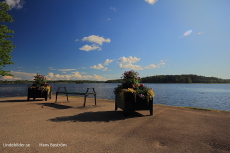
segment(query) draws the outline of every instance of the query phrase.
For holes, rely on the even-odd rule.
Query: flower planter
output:
[[[148,110],[150,111],[150,115],[153,115],[153,98],[151,98],[148,102],[146,99],[138,98],[140,97],[136,96],[136,100],[135,101],[135,96],[130,92],[125,92],[124,94],[124,98],[121,97],[120,94],[116,94],[115,97],[115,111],[118,108],[122,109],[124,113],[124,116],[128,116],[128,112],[130,111],[141,110]]]
[[[45,98],[45,101],[47,101],[48,96],[50,100],[51,98],[51,90],[47,91],[38,90],[38,88],[28,88],[28,91],[27,100],[30,100],[30,98],[33,98],[34,101],[36,98]]]

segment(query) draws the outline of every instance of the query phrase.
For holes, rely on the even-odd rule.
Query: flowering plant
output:
[[[34,77],[34,86],[38,87],[38,88],[42,86],[44,86],[48,83],[46,83],[46,79],[45,76],[41,75],[40,75],[37,73]]]
[[[154,93],[151,88],[146,87],[144,84],[139,84],[140,78],[139,76],[138,78],[139,73],[132,70],[130,71],[125,71],[122,75],[121,80],[122,78],[122,84],[114,88],[114,94],[118,94],[119,93],[122,98],[125,91],[126,92],[131,92],[136,96],[134,97],[139,96],[139,98],[146,99],[147,99],[147,101],[154,97]]]
[[[138,77],[139,73],[132,70],[130,71],[125,71],[122,75],[121,80],[122,78],[122,87],[125,88],[133,88],[137,87],[140,80],[140,77]]]
[[[52,86],[47,83],[46,81],[46,77],[42,75],[40,75],[37,73],[34,77],[34,82],[32,86],[31,85],[30,89],[34,88],[38,88],[38,90],[44,91],[48,91],[49,92],[52,87]]]

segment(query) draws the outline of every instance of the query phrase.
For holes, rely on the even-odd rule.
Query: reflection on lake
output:
[[[154,104],[163,104],[173,106],[178,106],[195,107],[211,109],[230,111],[230,84],[160,84],[146,83],[145,85],[153,89],[155,93]],[[66,84],[62,83],[57,83],[55,84],[50,84],[54,86],[52,94],[54,94],[58,87],[67,87],[68,90],[84,92],[86,91],[86,88],[94,88],[97,94],[97,98],[101,99],[105,99],[114,100],[115,98],[113,91],[114,87],[116,87],[119,83],[94,83],[78,84],[70,83]],[[27,96],[27,87],[31,84],[0,84],[0,97],[8,97],[23,96]]]

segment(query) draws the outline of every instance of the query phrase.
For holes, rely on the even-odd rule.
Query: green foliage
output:
[[[40,87],[45,85],[46,84],[46,80],[45,76],[37,74],[33,77],[35,78],[34,81],[34,86],[40,88]]]
[[[150,91],[151,89],[145,86],[143,85],[145,84],[140,84],[138,87],[134,88],[136,91],[136,92],[138,95],[147,93],[149,89]]]
[[[125,71],[122,75],[121,80],[122,78],[121,84],[114,88],[114,94],[118,94],[123,95],[123,92],[134,92],[135,97],[138,96],[141,98],[149,100],[150,97],[151,99],[154,95],[154,92],[149,88],[145,86],[143,85],[145,84],[139,84],[140,79],[141,80],[139,76],[138,78],[139,73],[132,70],[130,71]]]
[[[122,79],[117,79],[115,80],[108,80],[104,83],[122,83]]]
[[[12,16],[5,12],[9,10],[9,8],[8,4],[1,2],[0,3],[0,23],[1,21],[0,30],[0,67],[6,67],[4,66],[6,65],[13,64],[13,62],[11,62],[11,55],[9,55],[15,47],[10,40],[7,40],[7,38],[12,38],[12,35],[8,35],[11,33],[14,33],[14,31],[7,29],[9,28],[5,25],[2,25],[3,22],[13,22]],[[0,69],[0,75],[3,76],[7,75],[11,76],[13,75],[8,72],[10,71],[5,71],[1,68]]]
[[[145,77],[141,79],[141,82],[146,83],[230,83],[230,80],[217,78],[215,77],[211,77],[199,76],[191,74],[187,74],[189,75],[163,75],[151,76]]]
[[[121,92],[122,88],[123,89],[122,85],[118,85],[118,86],[114,88],[114,94]]]
[[[125,71],[122,75],[121,80],[122,78],[122,85],[124,89],[137,87],[138,83],[139,83],[140,77],[138,77],[139,73],[132,70],[130,71]]]

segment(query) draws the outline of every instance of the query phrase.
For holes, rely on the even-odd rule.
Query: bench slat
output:
[[[67,91],[61,91],[56,93],[70,94],[86,94],[82,92]]]

